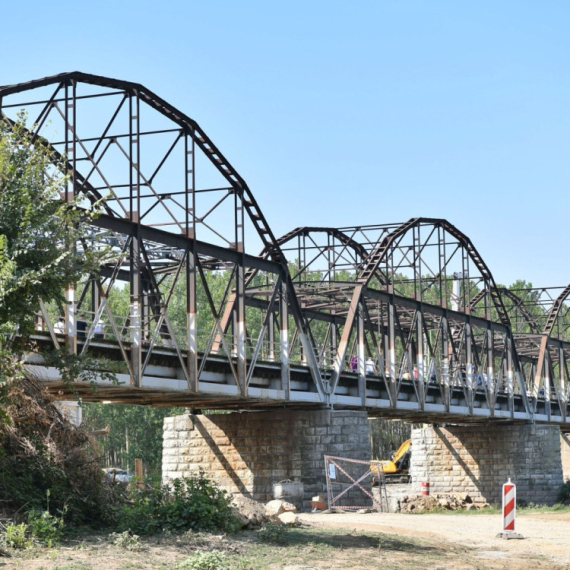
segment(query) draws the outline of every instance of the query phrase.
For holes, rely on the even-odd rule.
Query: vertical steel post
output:
[[[387,318],[387,325],[382,327],[383,341],[383,358],[385,370],[384,370],[386,377],[390,377],[390,353],[389,330],[389,305],[387,305],[386,320]]]
[[[469,414],[473,414],[474,393],[473,378],[473,369],[472,346],[472,330],[471,323],[467,322],[464,326],[466,357],[466,378]]]
[[[388,353],[387,358],[389,374],[389,384],[392,395],[392,399],[391,399],[393,407],[397,407],[397,389],[396,366],[396,349],[395,344],[396,340],[395,335],[395,311],[393,291],[393,285],[389,284],[390,300],[388,304]]]
[[[425,406],[426,392],[425,378],[424,361],[424,351],[423,318],[422,310],[417,310],[417,322],[416,326],[417,334],[416,367],[417,373],[417,378],[412,379],[416,384],[418,388],[418,393],[420,396],[419,406],[420,410],[423,410]]]
[[[336,322],[332,322],[331,325],[330,343],[330,347],[331,355],[329,361],[334,363],[334,357],[337,351],[337,327]],[[334,318],[336,311],[331,309],[331,314]]]
[[[65,135],[65,147],[67,172],[69,176],[66,191],[65,201],[70,202],[74,200],[75,196],[76,151],[76,93],[76,82],[72,81],[65,85],[65,120],[66,124]]]
[[[550,355],[548,349],[548,343],[546,349],[546,354],[544,360],[544,395],[546,414],[548,418],[549,422],[551,418],[551,392],[550,369]]]
[[[564,350],[561,344],[558,349],[558,365],[559,369],[558,374],[559,376],[558,393],[560,397],[560,412],[562,416],[562,421],[566,422],[566,398],[567,400],[566,391],[566,377],[564,368],[566,367],[565,361],[565,357]]]
[[[65,147],[67,171],[69,178],[66,188],[65,201],[69,203],[75,199],[76,146],[76,136],[75,132],[76,122],[76,83],[73,81],[65,85]],[[69,349],[73,354],[77,354],[77,321],[76,298],[76,284],[72,283],[67,285],[66,296],[66,313],[67,345]]]
[[[507,335],[507,380],[508,402],[508,407],[512,417],[514,417],[514,385],[513,362],[513,339],[509,332]]]
[[[129,94],[129,143],[130,169],[130,180],[129,213],[131,221],[137,224],[137,232],[131,241],[130,250],[130,318],[131,364],[133,376],[130,383],[135,386],[141,386],[142,355],[141,282],[141,239],[139,230],[140,216],[140,140],[139,99],[137,94],[134,92]]]
[[[73,354],[77,354],[77,325],[76,302],[76,293],[75,284],[70,284],[66,290],[66,316],[65,314],[67,335],[66,340],[68,348]]]
[[[290,400],[290,366],[289,343],[289,331],[288,322],[289,318],[288,313],[287,286],[284,279],[281,285],[280,306],[280,346],[281,368],[281,382],[282,390],[284,391],[286,400]]]
[[[486,331],[487,339],[487,386],[488,394],[490,394],[490,416],[494,415],[496,399],[495,394],[494,369],[494,335],[492,330],[489,326]]]
[[[271,362],[275,361],[275,322],[274,313],[271,309],[268,320],[268,342],[269,346],[268,355],[268,360]]]
[[[448,321],[447,316],[443,316],[441,320],[442,332],[442,377],[444,389],[444,395],[446,411],[449,412],[451,403],[450,367],[450,345]]]
[[[188,350],[187,357],[187,364],[191,390],[198,392],[199,390],[198,344],[197,313],[197,290],[195,242],[187,252],[186,269],[187,320],[187,346]]]
[[[247,366],[246,343],[246,333],[245,286],[244,231],[244,219],[243,204],[240,197],[235,191],[235,243],[236,251],[240,254],[236,269],[236,293],[235,316],[236,330],[234,331],[236,344],[237,360],[237,378],[241,388],[242,395],[247,398]]]
[[[100,296],[99,289],[94,278],[90,283],[91,295],[91,312],[95,315],[99,309],[100,303]]]
[[[196,248],[196,203],[195,180],[195,146],[194,137],[186,132],[185,137],[185,185],[186,189],[185,202],[186,209],[185,218],[185,224],[186,234],[192,241],[187,252],[186,265],[187,326],[187,365],[191,391],[199,392],[198,343],[197,316],[197,286],[196,263],[197,259]]]
[[[363,302],[361,301],[358,305],[357,330],[357,354],[358,386],[358,394],[361,400],[362,407],[366,405],[366,380],[365,357],[365,341],[364,318],[364,313]]]

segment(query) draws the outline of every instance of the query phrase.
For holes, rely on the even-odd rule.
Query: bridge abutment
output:
[[[279,411],[202,415],[185,415],[164,419],[162,479],[164,483],[176,478],[198,473],[200,469],[223,489],[261,501],[273,499],[273,484],[286,479],[301,481],[304,486],[304,507],[308,508],[311,497],[319,493],[327,493],[323,455],[331,455],[369,461],[371,456],[370,429],[366,412],[344,411],[302,411],[283,410]]]
[[[475,502],[500,503],[502,486],[509,477],[517,484],[517,499],[528,503],[549,504],[556,502],[563,480],[560,430],[558,426],[546,425],[496,425],[430,427],[412,429],[412,449],[411,470],[414,492],[421,492],[421,482],[430,482],[430,493],[468,493]]]

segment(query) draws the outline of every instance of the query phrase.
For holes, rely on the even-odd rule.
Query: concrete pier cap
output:
[[[411,471],[413,492],[421,492],[421,482],[429,482],[431,492],[451,494],[468,493],[475,502],[500,504],[502,487],[509,477],[517,485],[517,498],[519,502],[551,505],[556,502],[564,480],[562,464],[560,427],[553,425],[519,424],[486,424],[482,425],[455,425],[415,427],[412,431],[412,448]]]

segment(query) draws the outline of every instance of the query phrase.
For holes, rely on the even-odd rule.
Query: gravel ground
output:
[[[501,515],[467,514],[426,514],[418,515],[383,513],[370,514],[300,514],[302,521],[316,526],[349,528],[390,533],[414,537],[441,540],[454,544],[475,549],[482,560],[505,560],[506,567],[521,566],[527,556],[539,556],[541,561],[541,568],[570,568],[570,514],[542,513],[524,515],[517,518],[517,532],[524,536],[524,540],[504,540],[495,537],[501,530]]]

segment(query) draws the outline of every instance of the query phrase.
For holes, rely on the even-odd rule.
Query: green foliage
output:
[[[58,516],[52,515],[49,511],[31,510],[28,513],[28,523],[14,524],[10,524],[6,526],[2,541],[6,546],[17,549],[23,549],[31,547],[35,543],[39,543],[51,548],[57,545],[60,541],[63,535],[65,528],[64,518],[65,510]],[[49,490],[48,492],[48,510],[49,508]]]
[[[5,532],[2,538],[3,543],[10,548],[19,549],[24,549],[32,547],[32,542],[28,537],[28,524],[22,523],[18,525],[14,524],[10,524],[5,528]]]
[[[371,418],[370,423],[373,459],[382,460],[386,460],[390,459],[390,453],[397,450],[403,443],[411,437],[411,423],[394,420],[386,420],[378,418]]]
[[[0,419],[10,425],[10,419],[5,409],[7,403],[9,390],[12,382],[22,380],[24,371],[22,363],[11,351],[3,347],[0,342]]]
[[[80,354],[76,355],[69,351],[67,347],[52,351],[46,355],[46,364],[56,367],[60,373],[62,381],[66,383],[79,382],[87,383],[91,384],[93,391],[97,391],[97,381],[110,382],[117,385],[117,379],[116,374],[121,371],[121,363],[111,361],[107,359],[98,357],[94,357],[88,354]]]
[[[182,532],[190,529],[198,531],[220,531],[232,532],[237,530],[237,523],[233,517],[228,494],[219,489],[201,473],[198,476],[174,480],[171,488],[164,486],[156,486],[141,490],[136,485],[130,488],[130,501],[115,507],[114,512],[117,527],[119,531],[129,530],[140,535],[150,535],[165,531]]]
[[[180,570],[230,570],[231,568],[227,557],[224,553],[214,552],[198,552],[186,560],[178,564],[176,568]]]
[[[104,462],[107,467],[121,467],[134,471],[135,458],[142,458],[145,469],[145,475],[151,479],[160,477],[162,457],[162,446],[163,422],[165,417],[180,415],[185,411],[181,408],[153,408],[146,406],[130,406],[107,404],[83,404],[83,426],[90,430],[100,430],[110,425],[110,431],[107,436],[99,438],[99,442],[102,446],[101,453],[104,458]]]
[[[570,480],[569,478],[562,486],[558,495],[558,502],[566,504],[570,504]]]
[[[138,535],[133,534],[129,531],[125,531],[121,533],[112,533],[109,537],[112,544],[116,546],[124,549],[130,551],[139,551],[143,549],[143,545],[141,543]]]
[[[6,121],[0,121],[0,327],[5,331],[13,331],[17,325],[22,333],[32,332],[34,314],[39,308],[40,298],[47,302],[53,299],[63,300],[64,286],[75,281],[79,273],[91,271],[105,259],[108,253],[105,249],[96,253],[79,250],[75,245],[87,236],[87,226],[84,222],[98,214],[99,204],[84,204],[78,201],[64,203],[60,198],[68,183],[67,177],[60,174],[65,168],[39,138],[33,141],[25,126],[25,116],[21,115],[19,122],[12,127]],[[89,210],[80,210],[79,205],[88,206]]]
[[[59,517],[51,514],[48,510],[42,511],[33,510],[28,513],[28,528],[32,537],[39,542],[51,548],[57,545],[63,535],[65,527],[63,512]]]
[[[257,535],[260,540],[265,543],[281,545],[287,543],[288,531],[288,527],[283,526],[273,523],[268,523],[258,531],[257,530]]]

